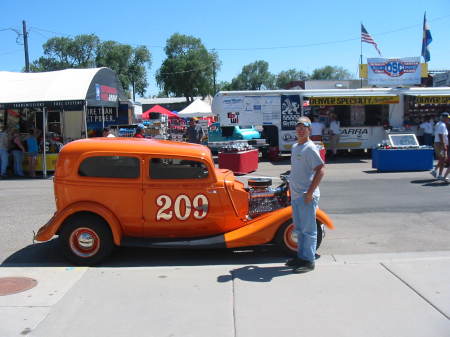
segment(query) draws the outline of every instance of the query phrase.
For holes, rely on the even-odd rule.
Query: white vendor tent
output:
[[[184,109],[178,113],[178,116],[183,118],[202,117],[212,117],[213,115],[211,108],[211,105],[205,102],[198,98],[197,98],[188,106]]]

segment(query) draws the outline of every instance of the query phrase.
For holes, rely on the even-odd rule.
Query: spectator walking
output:
[[[28,164],[29,173],[30,177],[35,178],[36,176],[36,172],[35,174],[38,152],[38,138],[41,132],[37,129],[30,129],[29,134],[26,139],[27,148]]]
[[[139,126],[136,129],[134,137],[137,138],[145,138],[144,134],[143,133],[143,128]]]
[[[111,132],[110,128],[106,127],[103,130],[102,136],[104,137],[111,138],[116,136]]]
[[[338,120],[337,119],[335,114],[331,114],[330,116],[329,135],[329,139],[330,149],[332,153],[333,158],[337,155],[337,147],[339,143],[340,137],[340,121]]]
[[[449,117],[449,113],[444,111],[441,115],[441,120],[436,124],[435,129],[435,134],[434,145],[435,153],[438,163],[435,169],[431,171],[431,175],[439,180],[444,180],[443,173],[444,166],[447,160],[448,150],[448,131],[446,125],[448,121]]]
[[[1,132],[0,130],[0,179],[2,179],[6,178],[7,174],[7,170],[9,159],[8,149],[9,139],[8,134],[6,130],[2,130]]]
[[[420,124],[419,128],[423,130],[423,143],[424,145],[433,146],[433,134],[434,122],[432,117],[428,118],[430,119],[424,121]]]
[[[23,166],[23,157],[25,150],[24,146],[22,144],[19,133],[16,129],[12,133],[11,148],[11,152],[13,156],[14,162],[13,168],[14,174],[15,175],[21,177],[25,176],[24,175],[23,170],[22,164]]]
[[[311,271],[315,268],[315,259],[317,240],[316,212],[320,195],[319,186],[320,182],[324,175],[324,163],[315,144],[310,140],[311,128],[311,122],[309,118],[305,117],[300,117],[296,126],[297,143],[293,145],[291,155],[291,171],[289,180],[291,193],[292,214],[297,236],[298,248],[297,257],[287,261],[286,265],[292,267],[294,273],[301,273]]]
[[[325,127],[325,125],[324,124],[320,122],[319,118],[316,115],[313,119],[313,121],[311,124],[311,135],[310,139],[313,141],[320,141],[320,143],[323,139],[323,135]]]
[[[194,120],[192,118],[189,122],[189,126],[187,127],[186,132],[187,142],[192,143],[200,143],[199,134],[197,126]]]

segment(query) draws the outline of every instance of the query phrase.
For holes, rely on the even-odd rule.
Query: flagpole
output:
[[[361,75],[361,71],[363,59],[362,50],[362,39],[360,35],[360,67],[359,71],[360,77],[360,86],[362,89],[363,85],[363,80]],[[362,26],[362,21],[361,23],[361,25],[360,30]]]

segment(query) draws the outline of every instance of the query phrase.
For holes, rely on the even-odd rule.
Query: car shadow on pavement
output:
[[[231,281],[236,278],[244,281],[253,282],[270,282],[273,278],[292,274],[292,268],[284,266],[270,267],[261,267],[252,265],[248,265],[240,268],[231,270],[230,274],[218,276],[217,280],[219,283],[223,283]]]
[[[98,265],[98,267],[162,267],[224,265],[243,265],[275,263],[281,263],[285,261],[286,257],[280,250],[275,247],[269,246],[259,246],[253,248],[236,250],[224,249],[181,250],[179,249],[161,249],[139,248],[117,247],[111,256],[106,259],[104,263]],[[15,252],[6,258],[0,265],[0,267],[66,267],[72,265],[62,255],[57,238],[47,242],[31,244]]]

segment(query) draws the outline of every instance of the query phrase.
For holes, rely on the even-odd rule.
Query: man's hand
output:
[[[306,192],[304,192],[304,201],[306,204],[312,202],[313,197],[312,193]]]

